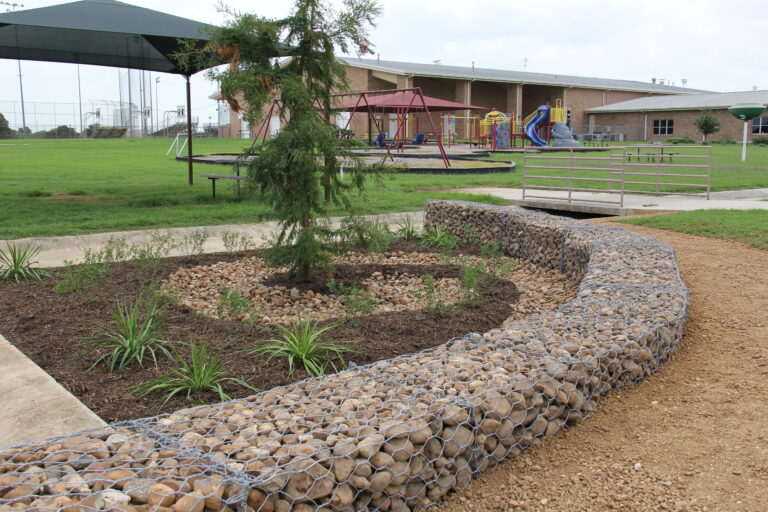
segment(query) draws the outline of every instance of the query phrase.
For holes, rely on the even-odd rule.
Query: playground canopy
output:
[[[181,49],[179,39],[193,39],[201,49],[207,42],[206,31],[212,27],[203,23],[112,0],[84,0],[53,6],[0,14],[0,58],[84,64],[137,69],[177,74],[187,77],[187,118],[189,169],[189,184],[193,184],[190,76],[204,69],[191,63],[187,69],[181,69],[172,55]]]
[[[340,111],[368,111],[376,113],[398,113],[405,109],[412,111],[425,111],[438,112],[462,110],[491,110],[486,107],[464,104],[428,96],[412,91],[379,93],[375,90],[363,93],[355,93],[359,97],[345,97],[333,107]],[[364,97],[364,101],[360,100]]]

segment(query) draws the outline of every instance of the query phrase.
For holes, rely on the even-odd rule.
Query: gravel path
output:
[[[768,400],[768,253],[736,243],[632,226],[621,226],[656,237],[675,248],[683,278],[692,292],[691,315],[680,351],[668,367],[641,383],[610,395],[594,416],[581,426],[567,431],[493,470],[434,509],[445,512],[476,511],[553,511],[564,512],[622,510],[631,511],[768,511]]]

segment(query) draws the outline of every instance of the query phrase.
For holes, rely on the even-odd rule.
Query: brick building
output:
[[[519,120],[536,110],[539,105],[548,104],[555,105],[558,100],[572,111],[572,124],[575,133],[584,133],[587,129],[588,121],[585,111],[591,108],[639,98],[661,95],[687,95],[703,91],[656,83],[479,68],[402,62],[342,57],[346,65],[351,91],[377,90],[399,88],[420,87],[425,95],[447,100],[490,108],[511,113]],[[240,136],[249,129],[233,114],[231,122],[233,136]],[[367,120],[360,116],[351,127],[359,137],[367,134]],[[461,119],[454,128],[459,137],[467,137],[469,129]],[[458,116],[470,116],[476,112],[459,111]],[[385,129],[390,130],[393,120],[384,120]],[[439,123],[439,115],[433,115],[435,123]],[[272,120],[275,130],[279,124],[276,120]]]
[[[768,90],[739,92],[698,94],[679,96],[658,96],[642,98],[586,109],[585,113],[589,116],[589,125],[594,127],[593,132],[599,131],[600,126],[624,125],[641,127],[641,140],[658,141],[662,142],[671,137],[690,137],[700,141],[702,136],[692,122],[700,115],[702,110],[708,107],[721,123],[720,131],[709,138],[728,138],[741,141],[743,132],[743,122],[732,116],[727,109],[737,103],[757,103],[768,106]],[[768,135],[768,112],[761,117],[753,120],[748,135]]]

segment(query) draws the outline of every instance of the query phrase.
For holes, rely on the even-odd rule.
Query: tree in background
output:
[[[706,142],[707,136],[716,133],[720,130],[721,124],[720,120],[715,117],[709,109],[704,109],[698,117],[694,120],[694,124],[698,130],[703,135],[702,142]]]
[[[2,113],[0,113],[0,139],[5,139],[14,138],[15,132],[9,127],[9,123]]]
[[[314,268],[327,262],[330,252],[329,231],[316,220],[325,214],[328,203],[349,209],[348,192],[363,192],[367,175],[380,176],[383,166],[366,166],[349,151],[349,140],[339,138],[333,121],[333,93],[348,89],[345,68],[335,57],[337,51],[348,54],[352,49],[359,54],[372,53],[367,31],[381,11],[375,0],[345,0],[342,9],[336,12],[322,0],[297,0],[290,15],[282,19],[268,19],[249,14],[229,12],[233,19],[227,25],[214,31],[206,50],[208,57],[230,62],[226,69],[213,71],[208,74],[219,83],[221,92],[235,111],[242,111],[245,119],[255,126],[275,98],[279,100],[277,113],[287,124],[259,150],[249,149],[246,154],[259,154],[249,165],[249,175],[262,198],[268,202],[281,222],[281,231],[270,251],[270,263],[289,266],[291,277],[309,281]],[[200,53],[191,52],[178,57],[183,64],[184,59]],[[344,164],[345,180],[339,174],[341,158]],[[278,62],[276,56],[289,57]]]

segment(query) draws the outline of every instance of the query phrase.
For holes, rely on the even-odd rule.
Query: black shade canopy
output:
[[[178,38],[196,39],[203,46],[207,40],[207,29],[210,25],[112,0],[83,0],[70,3],[9,13],[0,14],[0,58],[75,63],[137,69],[187,75],[195,74],[201,68],[180,69],[171,55],[179,51]]]

